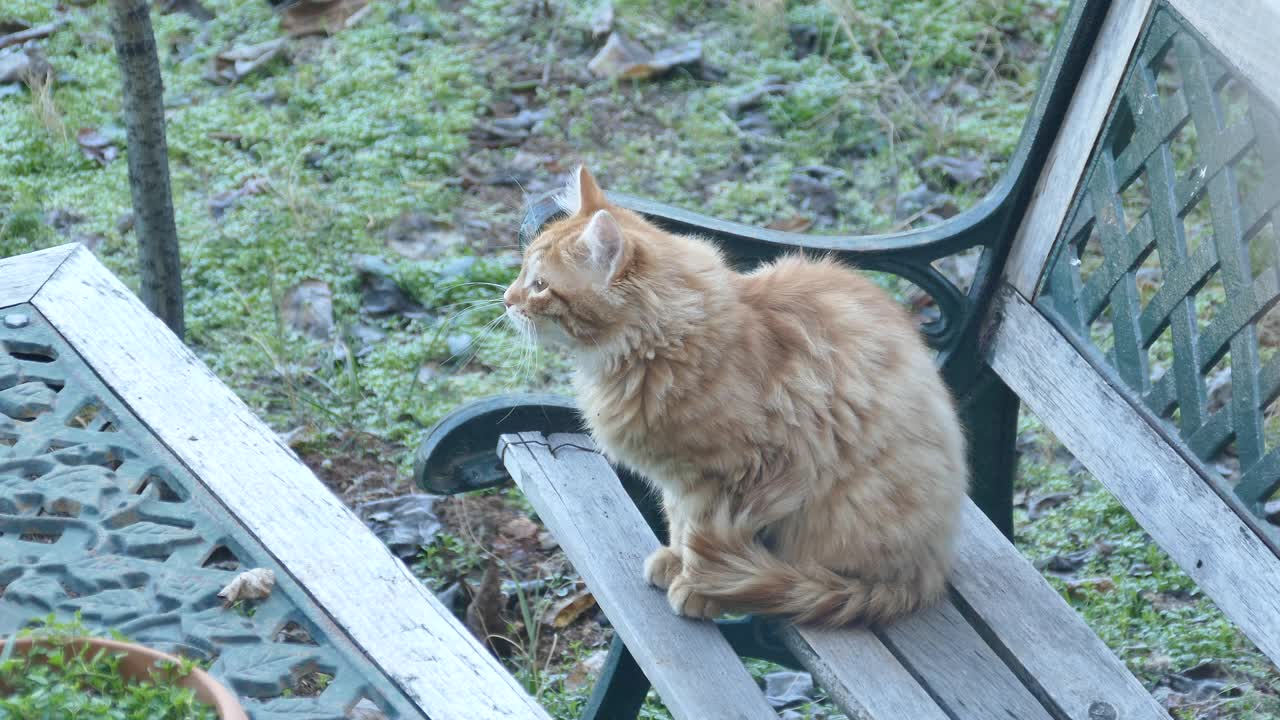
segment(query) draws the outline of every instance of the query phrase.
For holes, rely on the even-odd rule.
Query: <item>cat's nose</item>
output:
[[[511,289],[509,288],[504,292],[503,299],[504,305],[508,308],[512,306],[513,303],[511,297]]]

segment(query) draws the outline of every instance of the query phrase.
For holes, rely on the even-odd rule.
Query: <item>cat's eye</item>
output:
[[[546,280],[540,277],[536,277],[534,281],[533,286],[534,290],[538,292],[544,291],[548,286]]]

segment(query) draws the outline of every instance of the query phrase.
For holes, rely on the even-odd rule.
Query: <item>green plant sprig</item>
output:
[[[121,676],[119,670],[122,655],[84,646],[77,650],[71,646],[71,640],[92,635],[78,617],[68,622],[60,622],[51,614],[34,627],[22,630],[15,637],[42,641],[21,657],[12,652],[13,642],[8,643],[0,657],[0,681],[6,692],[0,699],[0,720],[54,720],[60,718],[93,720],[217,720],[214,710],[197,699],[193,691],[176,684],[196,667],[194,661],[186,659],[159,667],[149,681],[130,681]]]

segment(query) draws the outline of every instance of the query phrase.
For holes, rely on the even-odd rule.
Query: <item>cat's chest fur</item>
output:
[[[579,372],[575,380],[578,402],[590,431],[597,444],[610,459],[636,471],[659,487],[674,490],[696,481],[699,476],[699,463],[674,439],[681,436],[683,430],[663,406],[663,398],[655,396],[650,387],[647,391],[643,368],[628,372],[608,375],[598,372]]]

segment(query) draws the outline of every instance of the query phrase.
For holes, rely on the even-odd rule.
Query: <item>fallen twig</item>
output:
[[[59,28],[66,21],[57,21],[50,23],[34,27],[2,36],[0,36],[0,49],[25,42],[30,40],[37,39],[49,36]]]

